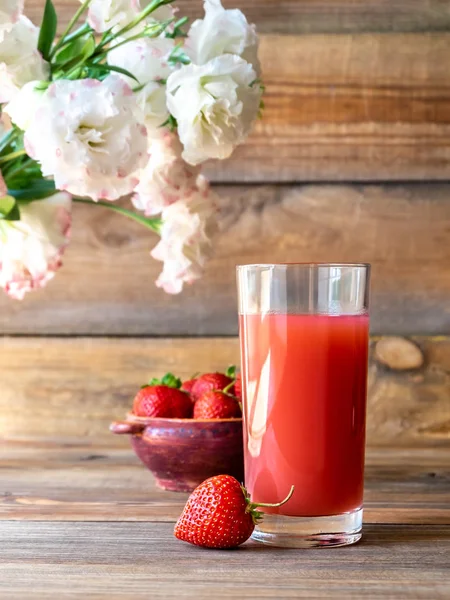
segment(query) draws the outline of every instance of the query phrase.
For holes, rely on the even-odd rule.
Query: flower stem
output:
[[[34,163],[34,159],[28,158],[16,168],[10,171],[8,171],[6,178],[9,180],[16,176],[20,173],[25,170]]]
[[[137,17],[123,28],[114,34],[112,38],[110,37],[106,39],[100,43],[99,48],[101,48],[111,41],[114,38],[121,37],[125,33],[133,29],[154,11],[163,6],[169,4],[173,2],[173,0],[154,0],[145,7]]]
[[[0,152],[4,150],[7,146],[19,136],[20,132],[17,128],[13,128],[4,134],[0,141]]]
[[[96,202],[92,200],[81,198],[73,197],[73,201],[75,202],[94,205],[98,205],[109,209],[122,215],[127,217],[159,234],[160,233],[161,219],[159,218],[148,218],[110,202],[100,201]]]
[[[9,162],[9,161],[24,155],[26,155],[26,153],[25,149],[23,149],[11,153],[4,156],[0,157],[0,164],[3,164]]]
[[[145,37],[149,37],[151,36],[146,36],[141,33],[127,38],[122,40],[115,45],[108,48],[108,49],[104,50],[99,54],[96,53],[92,56],[99,57],[103,57],[109,52],[116,49],[121,46],[129,42]],[[165,30],[166,26],[164,21],[158,29],[155,29],[155,34],[150,37],[157,37]],[[170,24],[170,21],[166,22]]]
[[[64,40],[62,38],[58,42],[54,49],[53,49],[51,57],[53,58],[59,50],[60,50],[68,44],[73,41],[77,39],[90,32],[93,32],[92,28],[90,27],[88,23],[84,23],[84,24],[71,34],[66,36]]]
[[[70,21],[67,26],[56,45],[54,47],[49,57],[52,58],[65,40],[65,38],[70,32],[80,17],[85,11],[88,7],[91,1],[92,0],[86,0],[78,9]]]

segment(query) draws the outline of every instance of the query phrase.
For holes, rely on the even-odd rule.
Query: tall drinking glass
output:
[[[284,500],[293,484],[296,488],[291,499],[279,508],[265,509],[265,518],[255,529],[253,539],[267,544],[291,547],[339,546],[355,543],[361,538],[363,490],[369,318],[368,309],[370,266],[366,264],[262,264],[237,267],[244,416],[245,482],[254,502],[275,503]]]

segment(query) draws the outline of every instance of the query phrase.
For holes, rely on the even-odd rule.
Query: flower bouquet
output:
[[[84,0],[60,37],[56,37],[57,15],[51,0],[47,0],[40,29],[23,14],[23,0],[3,0],[0,9],[0,103],[2,122],[0,136],[0,286],[13,298],[22,299],[26,292],[45,286],[61,265],[61,257],[70,240],[72,201],[107,207],[146,226],[161,238],[150,254],[164,265],[156,284],[169,293],[180,293],[184,285],[199,278],[212,247],[211,236],[215,226],[215,194],[201,172],[201,164],[210,159],[226,159],[246,138],[263,105],[255,27],[249,24],[240,10],[225,10],[219,0],[205,0],[205,16],[187,29],[187,19],[179,16],[169,0],[154,0],[142,7],[137,0]],[[122,196],[131,195],[132,209],[114,203]]]

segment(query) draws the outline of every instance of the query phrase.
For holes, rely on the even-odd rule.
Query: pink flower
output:
[[[169,57],[175,46],[174,40],[167,38],[145,38],[131,41],[108,53],[108,63],[126,70],[134,75],[142,86],[141,90],[136,92],[137,100],[144,114],[146,127],[157,132],[162,124],[166,121],[169,116],[166,104],[166,93],[165,86],[160,82],[167,79],[173,69],[169,63]],[[124,75],[124,79],[134,88],[137,82]]]
[[[58,193],[46,199],[33,202],[20,206],[21,217],[19,221],[0,221],[0,285],[11,298],[22,300],[27,292],[44,287],[54,276],[56,271],[61,265],[61,259],[70,237],[71,213],[71,196],[66,193]]]
[[[7,193],[7,187],[1,171],[0,169],[0,198],[4,197]]]
[[[88,79],[72,81],[60,79],[51,85],[43,96],[29,126],[26,130],[24,138],[27,153],[41,164],[43,174],[54,178],[56,188],[80,196],[88,196],[96,200],[103,198],[111,201],[132,192],[138,182],[135,174],[147,161],[147,132],[142,115],[131,89],[119,76],[111,75],[102,81]]]
[[[197,189],[197,178],[201,169],[190,165],[181,158],[182,147],[177,136],[164,129],[159,138],[152,139],[149,148],[149,162],[139,175],[139,183],[135,189],[135,194],[133,198],[133,203],[136,208],[145,212],[147,216],[158,214],[164,209],[179,200],[189,198]]]
[[[190,284],[201,277],[206,263],[211,254],[212,245],[211,236],[215,229],[215,196],[204,178],[201,175],[198,179],[198,187],[189,199],[181,199],[163,210],[162,215],[161,240],[151,253],[153,258],[164,262],[164,268],[155,284],[169,294],[177,294],[182,291],[184,283]]]

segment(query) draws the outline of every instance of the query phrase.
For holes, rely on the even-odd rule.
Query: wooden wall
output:
[[[158,344],[172,341],[139,340],[154,336],[234,336],[237,332],[234,266],[240,263],[262,261],[367,261],[373,263],[373,333],[379,335],[419,335],[426,362],[418,371],[382,376],[376,392],[371,388],[371,410],[384,416],[371,431],[370,442],[399,439],[412,443],[414,435],[398,436],[398,427],[412,415],[414,423],[441,432],[426,439],[450,438],[450,417],[443,407],[449,396],[450,357],[444,337],[450,330],[450,0],[224,0],[226,7],[239,5],[262,31],[261,56],[267,90],[265,115],[246,144],[228,161],[207,167],[208,175],[214,180],[221,197],[220,231],[216,254],[203,281],[176,297],[168,297],[153,285],[160,267],[147,254],[157,239],[127,221],[101,208],[74,207],[73,243],[68,250],[64,267],[45,291],[28,296],[21,304],[0,297],[0,332],[7,335],[1,353],[4,425],[0,429],[4,435],[37,434],[37,429],[7,409],[14,398],[26,398],[46,414],[47,432],[57,435],[62,422],[72,433],[97,431],[82,420],[68,425],[62,413],[53,413],[55,388],[69,408],[75,397],[86,419],[96,409],[96,395],[118,399],[120,408],[145,371],[179,367],[166,354],[163,362],[153,362]],[[98,370],[121,357],[130,370],[122,388],[123,369],[92,373],[77,357],[88,347],[99,352]],[[79,3],[75,0],[55,0],[62,26]],[[179,0],[181,14],[201,15],[200,0]],[[38,23],[44,0],[26,0],[27,14]],[[37,362],[34,376],[18,367],[21,356]],[[214,364],[230,357],[216,340]],[[52,372],[61,358],[63,366],[59,375]],[[85,336],[62,341],[54,336]],[[127,362],[139,347],[140,357]],[[209,354],[198,354],[207,363]],[[50,371],[52,383],[44,383]],[[437,401],[443,405],[433,412]]]

